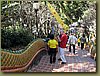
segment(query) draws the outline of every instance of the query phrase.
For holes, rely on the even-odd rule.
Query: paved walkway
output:
[[[68,52],[68,49],[66,49],[65,54],[67,62],[67,64],[61,64],[61,62],[57,60],[56,59],[56,63],[54,64],[50,64],[49,61],[49,56],[47,55],[43,56],[41,60],[40,59],[40,63],[36,66],[33,66],[32,68],[27,71],[28,72],[96,72],[96,61],[91,58],[90,59],[90,55],[87,51],[83,50],[80,50],[80,48],[77,48],[76,51],[76,55],[72,55],[74,54]]]

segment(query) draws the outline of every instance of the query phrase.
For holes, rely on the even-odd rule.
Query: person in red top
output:
[[[60,30],[61,37],[60,38],[60,50],[59,50],[61,61],[62,59],[62,64],[66,64],[66,60],[65,57],[64,52],[66,49],[66,44],[68,40],[68,38],[66,34],[65,34],[63,30]],[[60,60],[59,58],[58,60]]]
[[[66,48],[66,44],[68,40],[68,38],[66,34],[62,32],[62,35],[60,39],[61,40],[60,45],[61,48]]]

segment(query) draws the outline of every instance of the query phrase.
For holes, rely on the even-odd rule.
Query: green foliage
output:
[[[62,12],[58,11],[59,15],[63,14],[63,13],[70,18],[66,20],[66,18],[63,18],[66,24],[68,24],[68,25],[71,24],[71,20],[74,22],[78,21],[79,18],[82,18],[83,12],[86,11],[88,9],[88,6],[90,1],[59,1],[59,2],[55,2],[51,4],[55,4],[55,6],[57,6],[58,9],[61,8],[62,9]],[[74,20],[73,17],[75,17]],[[70,19],[71,19],[71,20]]]
[[[16,28],[13,28],[1,29],[1,47],[4,48],[9,48],[19,46],[25,46],[32,41],[33,37],[32,33],[29,33],[31,32],[21,27],[17,27],[19,28],[14,29]]]

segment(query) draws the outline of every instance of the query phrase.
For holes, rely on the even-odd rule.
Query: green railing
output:
[[[39,39],[35,41],[28,46],[25,50],[26,51],[24,51],[21,53],[15,53],[5,52],[2,48],[1,53],[1,68],[2,72],[20,72],[26,69],[37,54],[41,49],[42,51],[44,47],[44,50],[46,45],[45,42],[41,39]]]

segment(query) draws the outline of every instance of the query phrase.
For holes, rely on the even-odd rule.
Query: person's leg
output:
[[[55,63],[56,59],[56,49],[54,49],[53,54],[53,63]]]
[[[58,56],[60,56],[60,47],[58,47]]]
[[[62,61],[61,60],[60,55],[60,47],[58,47],[58,60]]]
[[[71,52],[71,43],[69,47],[69,52]]]
[[[83,49],[85,45],[84,44],[83,42]]]
[[[60,48],[60,51],[61,55],[60,55],[62,62],[65,62],[66,64],[66,61],[64,53],[65,48]]]
[[[73,52],[75,55],[75,45],[73,45]]]
[[[80,47],[80,42],[78,42],[78,47]]]
[[[83,48],[83,44],[81,42],[81,51]]]
[[[79,43],[78,41],[78,45],[79,47]]]
[[[81,47],[82,51],[84,47],[84,43],[82,43],[82,49]]]
[[[50,49],[50,63],[52,63],[52,55],[53,53],[51,47]]]

